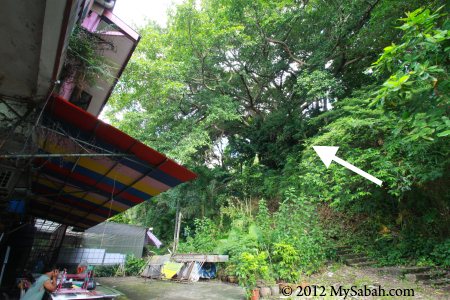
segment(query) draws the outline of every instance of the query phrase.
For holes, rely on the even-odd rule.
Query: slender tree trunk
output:
[[[181,221],[182,215],[180,211],[178,204],[177,206],[177,210],[175,223],[174,238],[173,250],[173,254],[175,254],[177,251],[179,240],[180,231],[181,227]]]

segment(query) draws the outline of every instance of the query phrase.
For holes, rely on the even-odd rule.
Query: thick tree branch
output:
[[[249,108],[250,108],[255,112],[259,114],[260,112],[254,107],[254,103],[252,95],[243,75],[241,74],[239,74],[240,79],[243,84],[250,103]]]
[[[344,68],[351,64],[352,64],[361,60],[367,57],[368,56],[361,56],[357,57],[351,60],[345,62],[345,63],[342,68]]]
[[[330,59],[339,55],[333,55],[336,49],[342,45],[344,39],[349,35],[358,33],[363,27],[370,19],[372,11],[381,0],[377,0],[374,2],[369,4],[369,5],[357,22],[354,26],[348,29],[344,34],[339,36],[335,45],[332,49],[330,55]],[[357,61],[363,57],[353,59],[347,62],[344,51],[342,52],[343,58],[338,68],[334,72],[335,74],[339,73],[344,67]]]
[[[292,52],[288,46],[285,42],[267,37],[268,38],[266,38],[268,42],[277,44],[282,45],[285,50],[288,54],[290,58],[296,62],[301,66],[303,66],[307,64],[303,61],[295,57]]]

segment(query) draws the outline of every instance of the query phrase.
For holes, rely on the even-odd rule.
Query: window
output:
[[[78,88],[75,88],[73,91],[69,101],[70,102],[83,109],[83,110],[87,110],[92,99],[92,95]]]

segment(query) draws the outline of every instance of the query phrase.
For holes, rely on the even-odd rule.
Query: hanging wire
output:
[[[25,140],[24,145],[21,151],[19,152],[20,154],[25,153],[26,147],[27,149],[28,142],[34,131],[38,126],[44,111],[51,97],[52,96],[56,86],[59,82],[60,81],[55,81],[52,86],[52,88],[45,101],[45,103],[42,107],[39,113],[35,123],[33,127],[30,131]]]
[[[46,100],[44,105],[41,110],[36,121],[35,126],[37,126],[48,103],[52,95],[57,84],[59,84],[59,80],[53,83],[53,86]]]

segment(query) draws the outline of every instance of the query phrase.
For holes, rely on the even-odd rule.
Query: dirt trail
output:
[[[448,290],[438,289],[423,285],[410,282],[391,275],[380,275],[375,268],[363,267],[365,268],[356,268],[338,264],[334,264],[329,266],[321,273],[313,275],[305,280],[309,285],[323,286],[327,289],[326,293],[329,297],[303,297],[303,299],[344,299],[344,297],[330,297],[331,291],[331,286],[333,286],[335,291],[341,286],[348,289],[352,286],[356,286],[356,290],[360,288],[378,289],[378,285],[388,293],[390,289],[412,289],[414,292],[414,296],[377,296],[373,297],[359,296],[347,296],[346,299],[443,299],[450,299],[450,293]],[[301,297],[297,297],[294,299],[301,299]]]

